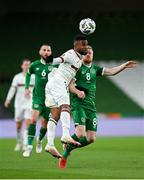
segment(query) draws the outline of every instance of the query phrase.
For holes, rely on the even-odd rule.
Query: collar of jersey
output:
[[[92,63],[89,65],[84,64],[84,61],[83,64],[83,65],[89,68],[92,66]]]
[[[46,64],[44,60],[42,59],[40,59],[40,62],[45,65]]]

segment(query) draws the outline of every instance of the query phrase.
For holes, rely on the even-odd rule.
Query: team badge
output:
[[[52,66],[48,66],[48,71],[52,71],[53,67]]]
[[[38,108],[39,106],[39,104],[34,104],[34,108]]]

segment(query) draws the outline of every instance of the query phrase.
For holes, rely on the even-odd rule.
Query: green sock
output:
[[[76,146],[72,144],[68,144],[65,150],[64,149],[63,157],[67,158],[72,150],[77,149],[75,148],[80,148],[88,145],[90,143],[88,142],[86,137],[78,138],[75,133],[73,136],[72,134],[72,138],[76,141],[80,142],[81,145],[80,146]]]
[[[63,157],[67,158],[71,151],[76,148],[76,146],[72,144],[68,144],[65,150],[64,149]],[[74,140],[79,142],[79,138],[75,135],[77,134],[73,134],[72,137]]]
[[[47,131],[47,129],[42,127],[41,126],[39,137],[40,142],[41,141],[45,135]]]
[[[28,130],[28,145],[32,145],[33,140],[35,135],[36,129],[36,125],[34,124],[30,124]]]
[[[77,147],[80,148],[88,145],[89,143],[86,137],[85,136],[81,138],[80,137],[79,142],[81,145]]]
[[[79,139],[76,134],[74,134],[71,136],[74,140],[79,142]]]

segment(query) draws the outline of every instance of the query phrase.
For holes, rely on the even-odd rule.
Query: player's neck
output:
[[[23,71],[22,70],[22,74],[25,76],[27,72]]]
[[[46,62],[42,57],[40,60],[42,64],[46,64]]]
[[[83,62],[84,65],[88,67],[91,67],[92,63],[90,62],[91,63],[87,63]]]
[[[75,52],[80,59],[82,59],[82,54],[81,54],[77,51],[74,49]]]

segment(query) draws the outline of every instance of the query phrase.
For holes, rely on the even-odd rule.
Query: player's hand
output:
[[[6,100],[4,103],[4,107],[7,108],[9,107],[10,103],[10,101]]]
[[[130,60],[131,61],[127,61],[125,64],[125,68],[133,68],[137,66],[138,64],[138,62]]]
[[[84,91],[78,91],[77,94],[78,97],[82,99],[86,98],[85,97],[85,95]]]
[[[51,55],[47,57],[46,60],[47,63],[52,63],[53,61],[53,55]]]
[[[25,97],[29,97],[28,98],[30,97],[30,93],[31,93],[29,89],[25,89]]]

